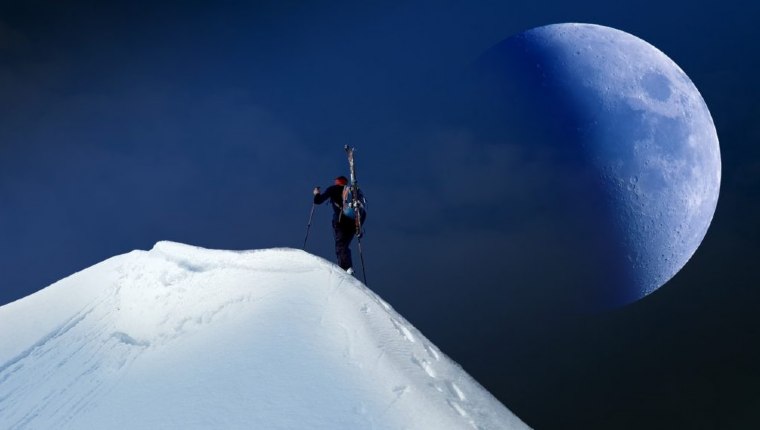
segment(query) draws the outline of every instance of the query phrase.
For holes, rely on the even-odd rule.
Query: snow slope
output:
[[[150,251],[136,251],[106,260],[19,301],[0,307],[0,428],[5,429],[218,429],[502,429],[527,428],[524,424],[373,292],[331,263],[299,250],[284,249],[238,252],[205,249],[161,241]]]

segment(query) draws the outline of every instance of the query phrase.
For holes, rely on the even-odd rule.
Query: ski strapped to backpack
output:
[[[363,236],[362,226],[366,219],[366,200],[358,184],[356,177],[354,159],[354,148],[347,145],[344,148],[347,154],[350,170],[350,181],[348,185],[344,187],[342,198],[342,216],[345,216],[356,221],[356,236]]]

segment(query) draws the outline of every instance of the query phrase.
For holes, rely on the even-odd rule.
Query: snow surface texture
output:
[[[0,429],[208,429],[436,429],[503,429],[528,428],[523,423],[372,291],[331,263],[299,250],[281,249],[239,252],[210,250],[161,241],[150,251],[134,251],[102,262],[23,299],[0,308]]]

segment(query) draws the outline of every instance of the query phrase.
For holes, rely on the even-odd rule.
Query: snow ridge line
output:
[[[326,260],[299,249],[284,247],[265,249],[235,251],[229,250],[211,250],[169,241],[160,241],[147,253],[151,255],[172,263],[191,274],[208,272],[217,270],[234,269],[258,272],[279,273],[306,273],[314,270],[313,266],[300,263],[296,266],[290,265],[285,268],[274,268],[260,265],[259,257],[264,257],[273,251],[284,252],[300,257],[307,257],[316,262],[326,262]],[[207,254],[206,261],[199,263],[193,255],[198,252],[203,252]]]

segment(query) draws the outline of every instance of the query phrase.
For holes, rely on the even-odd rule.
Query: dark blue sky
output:
[[[747,428],[760,419],[760,369],[758,262],[760,255],[760,136],[758,90],[758,7],[750,2],[718,2],[707,7],[691,2],[426,2],[286,2],[150,3],[9,1],[0,8],[0,305],[17,299],[111,256],[170,240],[212,248],[249,249],[301,245],[313,187],[347,172],[342,145],[356,145],[359,179],[371,202],[365,244],[370,286],[530,425],[539,428]],[[494,198],[531,185],[509,183],[508,171],[519,158],[473,146],[466,133],[437,117],[439,95],[475,58],[502,39],[534,26],[571,21],[601,24],[627,31],[657,46],[683,68],[702,93],[713,116],[720,140],[723,169],[721,196],[713,224],[701,248],[683,270],[661,290],[638,303],[615,312],[560,321],[523,306],[514,293],[536,281],[514,277],[523,252],[514,241],[523,209]],[[328,206],[317,209],[308,250],[333,260]],[[533,239],[536,249],[551,249],[551,237]],[[501,299],[485,302],[476,291],[495,291]]]

